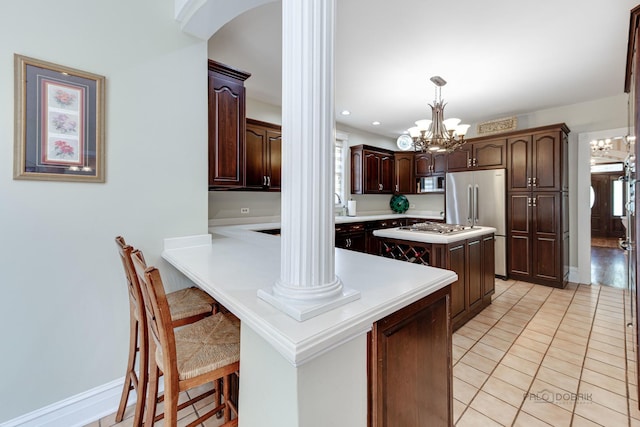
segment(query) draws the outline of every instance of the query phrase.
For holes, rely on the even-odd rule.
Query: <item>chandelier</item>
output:
[[[591,148],[592,156],[598,157],[607,155],[610,150],[611,150],[613,146],[611,138],[606,138],[608,139],[592,140],[590,143]]]
[[[415,126],[408,129],[410,137],[412,138],[415,151],[430,151],[451,152],[461,147],[465,142],[464,137],[470,125],[466,124],[460,124],[461,119],[451,118],[444,120],[444,109],[445,105],[441,97],[441,87],[447,83],[441,76],[435,76],[430,79],[436,86],[434,104],[430,105],[432,112],[432,120],[425,119],[416,121]]]

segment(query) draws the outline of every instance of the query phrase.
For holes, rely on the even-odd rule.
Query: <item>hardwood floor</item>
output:
[[[591,278],[592,284],[611,286],[621,288],[627,288],[627,255],[623,250],[618,247],[618,238],[612,238],[608,239],[602,238],[593,238],[591,249]]]

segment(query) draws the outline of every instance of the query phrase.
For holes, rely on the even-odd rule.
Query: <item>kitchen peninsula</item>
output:
[[[345,286],[360,291],[360,299],[303,322],[297,321],[257,297],[258,289],[271,287],[279,277],[280,240],[278,236],[255,232],[278,224],[214,227],[209,235],[166,239],[163,257],[241,319],[240,425],[275,425],[264,420],[279,420],[282,425],[299,425],[300,414],[292,413],[289,406],[292,401],[312,412],[317,425],[327,425],[339,413],[342,425],[366,426],[368,413],[375,421],[372,425],[389,425],[384,420],[399,414],[412,414],[431,421],[431,425],[448,425],[452,424],[451,327],[449,312],[449,285],[457,280],[455,272],[427,266],[410,264],[342,249],[336,249],[336,273]],[[419,353],[425,363],[415,366],[402,362],[403,357],[415,357]],[[407,384],[414,384],[415,399],[406,400]],[[302,397],[294,391],[303,385],[312,391]],[[403,377],[402,390],[395,386],[399,377]]]

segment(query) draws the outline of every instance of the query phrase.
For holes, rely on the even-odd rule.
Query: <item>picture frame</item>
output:
[[[14,179],[32,180],[92,182],[105,183],[104,133],[105,77],[95,74],[17,54],[14,54],[15,78],[15,118]]]
[[[513,117],[502,118],[488,121],[477,124],[477,134],[480,136],[490,135],[495,134],[512,131],[517,129],[517,116],[511,116]]]

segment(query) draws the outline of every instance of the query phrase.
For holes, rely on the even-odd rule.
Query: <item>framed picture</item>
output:
[[[71,181],[92,182],[104,182],[104,105],[105,77],[86,72],[15,54],[15,136],[14,159],[14,179]]]

